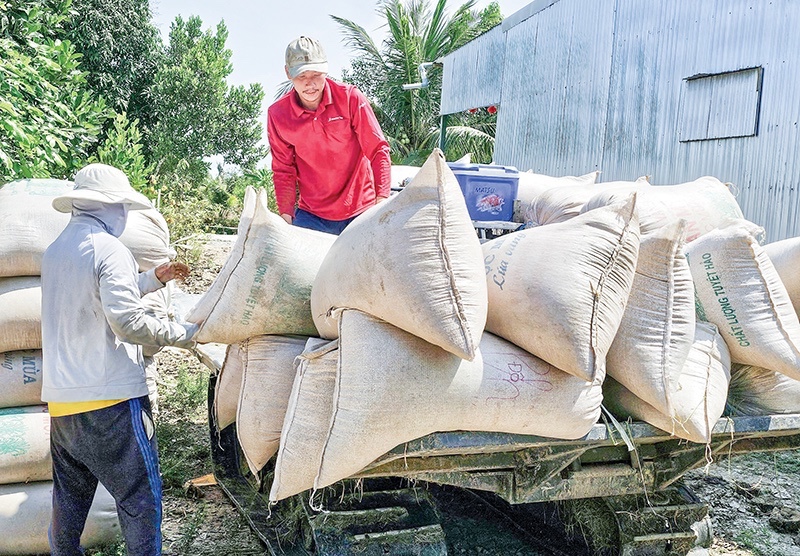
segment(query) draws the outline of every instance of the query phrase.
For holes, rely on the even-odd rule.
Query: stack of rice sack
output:
[[[619,326],[634,279],[639,242],[635,197],[568,222],[511,235],[480,246],[457,181],[438,150],[403,191],[360,215],[338,238],[290,226],[267,210],[263,192],[248,191],[236,244],[216,281],[186,318],[202,324],[199,341],[231,343],[217,383],[215,416],[220,427],[236,421],[238,439],[254,474],[276,455],[270,498],[275,501],[310,488],[322,487],[352,475],[395,446],[436,431],[466,430],[507,432],[570,439],[582,438],[599,419],[606,354]]]
[[[215,416],[220,428],[236,422],[238,438],[251,471],[257,475],[270,459],[275,458],[270,498],[276,501],[311,488],[321,488],[354,474],[397,445],[436,431],[495,431],[571,439],[583,437],[597,421],[603,400],[618,415],[644,420],[678,437],[705,443],[726,406],[732,361],[788,372],[792,365],[791,345],[776,339],[793,336],[783,311],[767,324],[760,312],[775,306],[775,276],[760,282],[746,272],[769,271],[754,234],[725,185],[708,177],[682,186],[651,186],[644,181],[619,183],[571,205],[551,221],[479,244],[457,182],[440,153],[435,152],[404,191],[361,215],[338,237],[290,226],[267,210],[265,192],[248,191],[236,245],[214,284],[188,317],[202,324],[199,341],[230,343],[217,385]],[[748,341],[760,345],[753,358],[739,353],[742,332],[732,326],[728,304],[742,303],[738,323],[746,323]],[[688,190],[705,192],[717,201],[697,205],[670,197]],[[744,240],[751,252],[735,256],[736,245]],[[595,195],[609,195],[604,203],[587,208]],[[723,305],[718,283],[727,279]],[[653,190],[670,187],[673,193],[651,195]]]
[[[47,532],[51,509],[51,465],[49,441],[49,415],[41,400],[41,262],[44,251],[66,226],[71,216],[52,209],[52,199],[72,189],[72,182],[60,180],[16,180],[0,187],[0,554],[31,554],[48,552]],[[166,222],[155,209],[132,212],[121,240],[133,251],[141,270],[147,270],[175,256],[170,249]],[[84,536],[85,547],[113,540],[119,532],[114,501],[104,489],[99,488]],[[167,314],[169,293],[165,290],[147,296],[147,304],[154,313]]]

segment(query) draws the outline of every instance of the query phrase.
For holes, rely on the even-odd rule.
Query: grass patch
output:
[[[753,551],[759,554],[767,554],[770,547],[770,534],[769,529],[765,526],[760,527],[749,528],[742,531],[735,536],[733,540],[742,547]]]
[[[184,363],[180,363],[174,379],[167,382],[163,385],[160,403],[162,409],[157,424],[157,430],[163,485],[164,490],[180,489],[187,480],[207,473],[210,466],[210,445],[206,413],[207,403],[207,372],[201,368],[195,369]]]
[[[126,556],[126,551],[124,541],[120,538],[115,544],[107,546],[91,549],[87,549],[85,553],[86,556]]]

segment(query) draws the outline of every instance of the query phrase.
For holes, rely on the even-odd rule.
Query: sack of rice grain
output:
[[[21,350],[0,353],[0,408],[6,408],[36,405],[41,404],[42,376],[42,350]]]
[[[606,355],[621,321],[633,282],[639,247],[639,232],[635,208],[635,195],[626,202],[599,209],[561,223],[518,231],[484,243],[483,249],[489,298],[489,308],[486,330],[511,342],[562,370],[588,381],[592,381],[599,371],[604,371]]]
[[[54,241],[69,222],[70,215],[51,208],[53,199],[70,191],[74,185],[71,181],[43,179],[26,179],[8,183],[0,187],[0,259],[3,263],[0,267],[0,276],[18,276],[39,275],[41,271],[41,259],[46,248]],[[175,251],[169,247],[169,233],[163,216],[155,209],[130,212],[125,230],[120,239],[134,254],[141,271],[146,271],[175,257]]]
[[[338,340],[328,341],[310,337],[303,352],[296,360],[295,375],[281,432],[275,467],[274,477],[269,496],[270,501],[280,500],[312,488],[318,471],[333,412],[333,398],[338,360]]]
[[[637,396],[667,415],[673,414],[669,394],[678,387],[678,379],[694,340],[695,321],[694,289],[690,269],[683,253],[686,221],[677,220],[642,238],[631,292],[619,327],[607,355],[607,373]]]
[[[619,417],[644,421],[675,436],[699,443],[710,442],[713,427],[724,412],[730,378],[730,361],[728,349],[714,325],[697,321],[695,339],[679,378],[677,388],[671,395],[672,416],[665,414],[636,396],[615,380],[608,377],[603,387],[605,406]]]
[[[338,238],[323,261],[313,287],[311,297],[312,316],[321,336],[328,339],[337,338],[338,326],[333,309],[355,308],[378,317],[466,359],[474,358],[486,318],[486,289],[480,244],[470,219],[464,198],[455,176],[438,149],[433,152],[412,182],[401,192],[361,214]]]
[[[311,286],[322,262],[336,236],[287,224],[281,217],[268,210],[266,190],[256,192],[248,187],[236,242],[215,281],[186,317],[189,322],[202,323],[196,339],[199,343],[214,342],[229,344],[239,342],[253,336],[268,334],[295,334],[311,336],[317,335],[310,309]]]
[[[709,232],[687,245],[686,252],[695,285],[697,314],[698,318],[716,325],[729,348],[733,362],[766,368],[781,372],[795,379],[800,379],[800,323],[787,292],[771,261],[756,238],[763,234],[763,229],[745,220],[735,220],[722,228]]]
[[[31,407],[9,408],[0,410],[0,484],[19,483],[50,480],[52,476],[52,462],[50,452],[50,417],[46,406],[29,406]]]
[[[332,417],[315,487],[320,488],[352,475],[396,446],[437,431],[484,431],[535,435],[575,440],[587,434],[599,417],[603,376],[599,373],[593,382],[587,382],[561,371],[505,341],[490,334],[483,335],[478,356],[471,362],[463,360],[406,332],[359,311],[344,311],[341,318],[338,360]]]
[[[707,232],[724,225],[728,220],[744,218],[738,203],[727,185],[715,178],[706,176],[684,184],[654,186],[642,189],[637,204],[642,235],[647,234],[679,218],[687,221],[686,241],[690,242]],[[591,210],[619,200],[626,195],[624,191],[605,190],[598,193],[587,202],[584,211]]]
[[[618,194],[614,199],[618,201],[626,198],[632,193],[650,187],[646,177],[641,177],[634,181],[618,181],[584,185],[570,185],[555,187],[545,190],[531,201],[527,215],[526,223],[530,227],[540,226],[563,222],[575,217],[584,211],[587,203],[596,195],[601,192],[613,192]]]
[[[549,189],[562,186],[588,186],[596,183],[600,171],[595,171],[579,176],[570,176],[556,177],[534,173],[530,170],[526,172],[520,172],[513,221],[523,223],[531,222],[530,208],[532,203],[540,194]]]
[[[236,421],[236,415],[241,389],[243,370],[247,363],[246,358],[247,351],[243,350],[241,343],[227,345],[224,361],[216,381],[213,408],[216,421],[217,431],[220,431]]]
[[[774,266],[788,293],[796,313],[800,316],[800,270],[800,236],[774,242],[764,245],[764,249]]]
[[[52,496],[53,484],[50,480],[25,484],[20,483],[4,485],[0,485],[0,554],[12,555],[50,554],[48,535],[52,512]],[[119,538],[120,530],[114,498],[99,484],[87,517],[81,540],[81,547],[92,548],[110,544]]]
[[[41,278],[37,276],[23,276],[19,277],[0,278],[0,353],[10,351],[36,349],[41,349],[42,345],[41,330]]]
[[[734,364],[731,370],[731,380],[728,397],[728,406],[732,415],[755,415],[788,414],[800,413],[800,381],[789,377],[782,373],[754,366]]]
[[[242,342],[243,366],[241,387],[236,418],[237,426],[237,437],[251,472],[256,475],[278,450],[281,432],[295,377],[294,360],[304,351],[308,338],[297,336],[257,336]]]

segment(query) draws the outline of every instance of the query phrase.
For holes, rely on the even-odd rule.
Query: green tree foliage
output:
[[[57,38],[69,13],[70,0],[30,1],[20,0],[9,2],[0,1],[0,181],[29,177],[68,177],[87,159],[89,149],[96,141],[104,122],[110,115],[103,100],[95,97],[86,88],[86,73],[79,68],[79,56],[71,43]]]
[[[125,112],[131,120],[138,120],[138,130],[147,136],[153,124],[149,91],[162,55],[163,47],[158,30],[152,23],[148,0],[72,0],[72,13],[65,25],[64,34],[82,55],[81,68],[88,73],[87,85],[98,96],[103,97],[112,108],[119,113]]]
[[[124,113],[115,115],[110,129],[94,155],[90,157],[89,162],[99,162],[113,166],[121,170],[127,175],[132,186],[152,198],[154,193],[149,186],[149,177],[152,171],[152,167],[146,163],[145,157],[142,151],[141,137],[138,127],[138,120],[130,121]]]
[[[461,5],[451,15],[446,14],[447,0],[436,0],[432,3],[427,0],[380,0],[377,11],[387,23],[388,35],[379,47],[361,26],[349,20],[332,16],[342,28],[346,44],[357,53],[350,72],[344,72],[343,79],[358,86],[373,102],[377,117],[390,143],[393,161],[397,163],[420,164],[437,144],[440,126],[438,117],[441,94],[441,72],[435,66],[428,71],[429,85],[423,89],[404,91],[403,84],[419,82],[419,64],[435,61],[503,21],[498,5],[494,2],[480,12],[473,10],[476,1],[471,0]],[[488,162],[493,154],[494,116],[481,114],[454,118],[448,128],[448,159],[471,151],[474,160]]]
[[[156,122],[152,137],[153,158],[159,172],[166,173],[176,168],[180,161],[185,161],[187,170],[194,181],[201,181],[208,173],[209,164],[204,159],[217,155],[227,163],[236,164],[244,168],[253,167],[265,154],[263,147],[258,146],[262,132],[260,119],[263,90],[259,84],[235,87],[226,85],[226,79],[232,71],[230,51],[225,46],[228,33],[223,21],[218,24],[215,31],[203,31],[201,19],[194,16],[185,21],[178,16],[171,26],[170,41],[163,63],[156,73],[152,90],[153,109]]]

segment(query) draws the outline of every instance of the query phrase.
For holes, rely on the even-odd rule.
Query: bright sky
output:
[[[224,20],[229,32],[226,46],[232,50],[233,73],[228,80],[231,85],[244,85],[256,82],[261,83],[265,92],[265,107],[272,103],[278,87],[286,78],[283,70],[285,46],[297,36],[308,35],[320,40],[329,58],[329,72],[332,77],[340,77],[342,68],[348,68],[352,53],[342,43],[341,27],[330,18],[329,14],[352,20],[366,29],[375,40],[382,36],[381,21],[376,12],[376,2],[372,0],[303,0],[299,3],[257,0],[149,0],[155,23],[167,42],[170,24],[178,14],[186,19],[192,15],[198,15],[207,29]],[[502,14],[506,18],[534,0],[499,0]],[[478,0],[476,7],[483,9],[491,0]],[[448,3],[454,8],[462,4],[461,0],[452,0]]]

